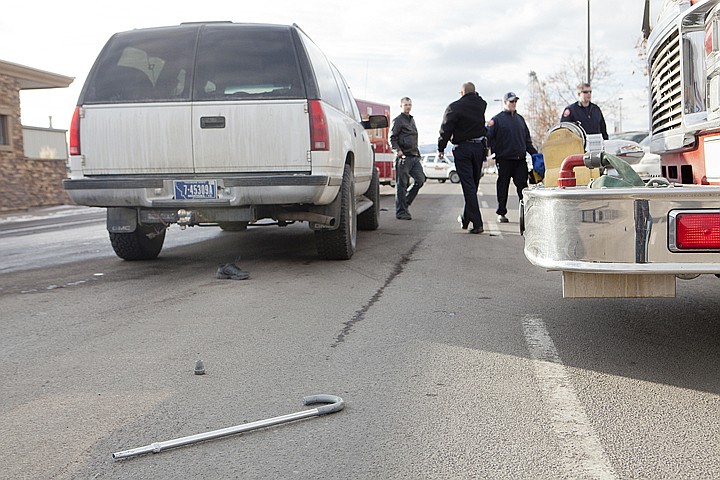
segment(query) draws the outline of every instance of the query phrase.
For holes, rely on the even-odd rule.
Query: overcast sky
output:
[[[76,78],[68,89],[33,90],[20,93],[23,125],[47,127],[51,115],[54,128],[68,129],[72,112],[86,76],[101,48],[113,33],[138,28],[172,25],[187,21],[222,20],[287,24],[296,23],[315,41],[346,78],[356,97],[390,104],[393,117],[400,113],[399,99],[404,96],[412,97],[421,143],[436,143],[443,112],[447,104],[457,99],[462,82],[474,81],[481,96],[488,101],[488,118],[502,109],[499,100],[506,91],[515,91],[521,98],[517,111],[525,112],[530,71],[536,72],[541,81],[562,68],[566,57],[582,58],[586,49],[587,0],[475,0],[352,2],[321,0],[274,0],[254,3],[249,0],[184,2],[157,0],[126,0],[122,2],[41,0],[33,2],[5,2],[0,19],[0,59]],[[618,124],[622,106],[622,130],[646,130],[648,125],[646,78],[642,75],[635,45],[640,36],[643,0],[591,0],[591,42],[593,55],[605,58],[613,77],[611,82],[593,84],[593,101],[602,105],[609,132]]]

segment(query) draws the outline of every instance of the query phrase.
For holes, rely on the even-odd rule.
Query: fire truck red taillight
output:
[[[720,250],[720,210],[693,210],[691,211],[674,211],[670,212],[669,233],[669,243],[670,250],[676,252]]]
[[[705,32],[704,39],[705,54],[708,55],[712,53],[713,35],[713,27],[712,22],[706,26]]]
[[[311,151],[329,151],[329,137],[327,121],[321,104],[319,100],[309,100],[308,103],[309,111],[310,129]]]
[[[708,24],[707,22],[705,29],[704,42],[705,52],[707,56],[714,52],[718,51],[719,48],[717,34],[718,36],[718,22],[717,18],[713,18]]]
[[[80,107],[78,106],[75,110],[73,114],[71,123],[70,128],[69,143],[69,151],[70,155],[81,155],[80,140]]]

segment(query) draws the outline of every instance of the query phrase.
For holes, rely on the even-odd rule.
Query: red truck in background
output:
[[[367,131],[375,152],[375,165],[378,170],[380,184],[394,186],[396,181],[395,158],[389,143],[389,127]],[[389,105],[374,102],[365,100],[355,99],[360,111],[362,119],[365,120],[371,115],[386,115],[389,125],[391,121]]]

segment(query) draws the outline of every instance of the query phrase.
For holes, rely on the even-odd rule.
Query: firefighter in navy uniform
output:
[[[567,106],[564,110],[560,120],[562,122],[569,122],[579,124],[587,134],[601,134],[604,140],[608,140],[608,135],[605,120],[601,110],[598,105],[591,102],[591,95],[592,91],[589,83],[580,83],[577,88],[578,101]]]
[[[527,188],[528,168],[526,161],[526,152],[534,155],[538,152],[533,145],[529,130],[523,117],[516,110],[518,97],[514,92],[509,92],[504,95],[504,110],[492,118],[488,124],[487,136],[490,149],[495,155],[498,174],[496,185],[498,207],[496,211],[499,223],[507,223],[507,202],[510,180],[515,184],[519,200],[523,199],[522,190]]]

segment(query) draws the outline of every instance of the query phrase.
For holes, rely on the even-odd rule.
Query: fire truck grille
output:
[[[651,94],[651,127],[653,134],[681,127],[682,102],[679,34],[676,29],[654,52],[650,62]]]

